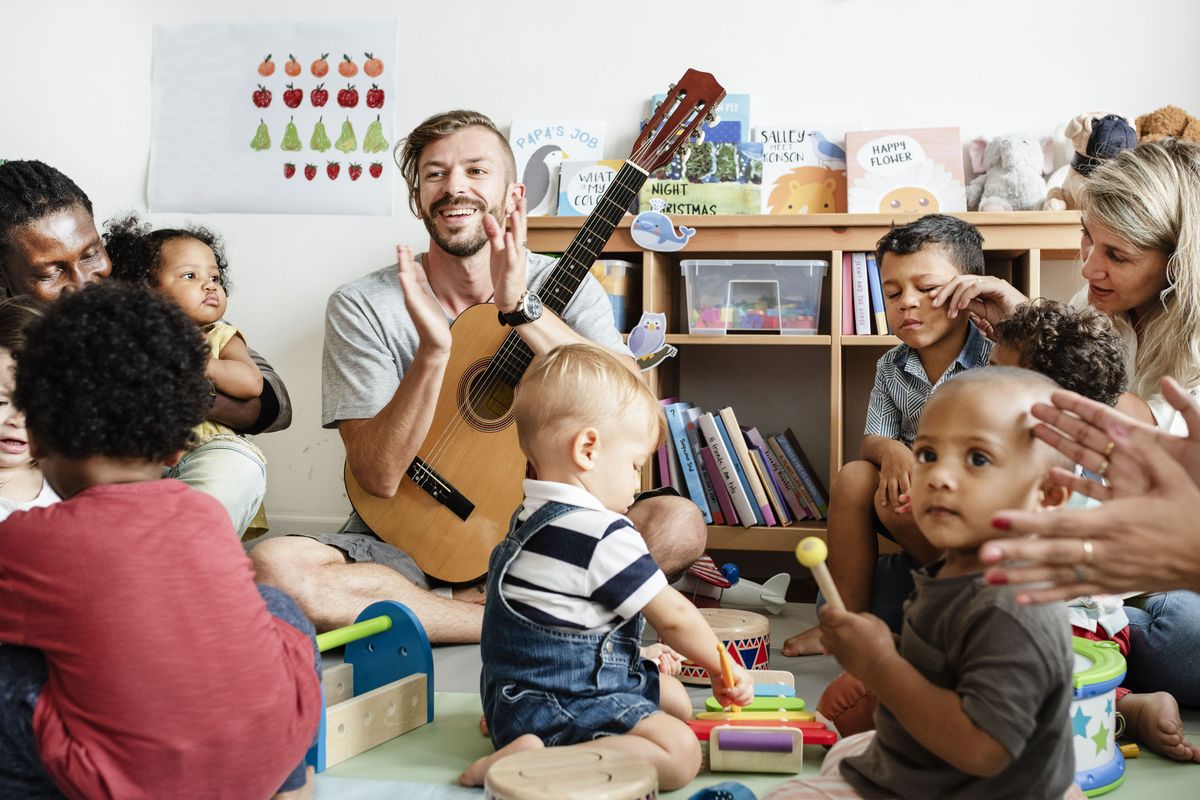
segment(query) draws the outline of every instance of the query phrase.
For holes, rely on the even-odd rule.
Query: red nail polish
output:
[[[986,582],[991,585],[1006,585],[1008,582],[1007,578],[1003,573],[995,572],[996,573],[990,572],[985,575]]]
[[[1011,530],[1012,525],[1009,519],[1001,517],[997,517],[992,520],[992,526],[999,530],[1006,531]]]

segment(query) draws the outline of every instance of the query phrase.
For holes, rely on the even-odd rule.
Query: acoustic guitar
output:
[[[451,352],[429,433],[392,498],[376,497],[360,487],[347,464],[344,471],[347,492],[355,510],[378,536],[411,555],[425,573],[450,582],[470,581],[485,573],[490,552],[506,534],[511,516],[523,499],[522,484],[526,463],[519,446],[511,409],[514,392],[534,356],[517,332],[499,323],[494,304],[479,304],[466,309],[453,323]],[[561,316],[651,171],[666,165],[686,141],[702,141],[701,122],[712,117],[725,92],[712,75],[689,69],[670,92],[638,136],[631,154],[538,291],[545,308]]]

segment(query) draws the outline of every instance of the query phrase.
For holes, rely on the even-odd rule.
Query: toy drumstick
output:
[[[728,655],[723,644],[717,643],[717,649],[720,657],[723,680],[727,688],[732,689],[734,685],[733,673],[729,662]],[[734,712],[740,712],[740,707],[735,704],[731,704],[730,709]]]
[[[825,563],[827,555],[827,547],[825,542],[819,538],[810,536],[805,538],[797,545],[795,553],[800,564],[810,569],[828,603],[838,610],[845,611],[845,606],[835,585]]]

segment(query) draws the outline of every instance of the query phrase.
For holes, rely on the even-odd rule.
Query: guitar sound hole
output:
[[[499,379],[488,369],[474,376],[470,382],[468,393],[468,402],[474,416],[485,423],[499,421],[510,412],[514,396],[514,389],[503,380]]]

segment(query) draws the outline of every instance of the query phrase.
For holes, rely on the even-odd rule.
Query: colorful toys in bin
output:
[[[695,334],[719,334],[734,332],[814,335],[818,331],[823,280],[828,269],[828,262],[819,260],[732,261],[702,259],[681,261],[681,270],[685,283],[689,332]]]

